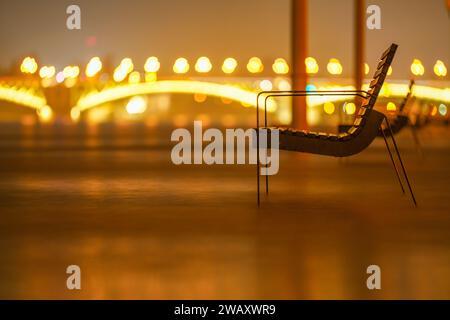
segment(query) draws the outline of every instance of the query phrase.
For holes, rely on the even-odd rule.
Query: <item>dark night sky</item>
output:
[[[92,55],[108,56],[115,62],[125,56],[131,56],[137,65],[142,65],[148,55],[157,55],[166,69],[170,68],[176,57],[183,56],[191,60],[203,55],[210,57],[213,63],[220,64],[224,57],[232,56],[243,62],[253,55],[262,57],[267,63],[277,57],[289,58],[290,20],[290,0],[131,0],[0,0],[0,66],[5,67],[11,64],[13,60],[28,54],[35,54],[43,64],[54,64],[60,67],[75,63],[84,64]],[[398,58],[394,66],[394,77],[408,77],[411,60],[416,57],[422,59],[428,72],[438,58],[450,64],[450,23],[444,0],[377,0],[366,3],[379,5],[382,10],[382,30],[367,31],[367,61],[373,66],[382,49],[393,41],[400,45]],[[345,75],[351,73],[353,22],[353,0],[310,0],[310,55],[316,57],[323,72],[326,63],[330,57],[337,57],[343,62]],[[71,4],[79,4],[82,10],[82,31],[70,31],[66,29],[66,7]],[[92,47],[86,46],[86,39],[90,36],[95,36],[98,42]]]

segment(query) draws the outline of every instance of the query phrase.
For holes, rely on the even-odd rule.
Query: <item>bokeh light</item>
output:
[[[307,57],[305,60],[305,62],[306,72],[309,74],[314,74],[318,73],[319,69],[318,63],[317,62],[315,58],[311,57]]]
[[[437,60],[434,66],[434,72],[437,76],[441,77],[445,77],[447,74],[447,69],[443,61],[439,60]]]
[[[126,106],[126,109],[127,113],[133,115],[137,114],[141,114],[145,112],[147,108],[147,103],[145,99],[143,97],[139,96],[133,96],[129,101]]]
[[[342,74],[343,70],[343,68],[339,60],[334,58],[330,59],[327,65],[327,69],[330,74],[334,75],[338,75]]]
[[[289,66],[285,59],[281,58],[277,58],[274,62],[272,66],[273,71],[277,74],[287,74],[289,71]]]
[[[393,112],[397,110],[396,104],[392,102],[388,102],[386,108],[387,111]]]
[[[229,57],[225,59],[222,66],[222,71],[226,74],[230,74],[234,72],[237,67],[238,63],[237,62],[234,58]]]
[[[212,67],[212,65],[208,57],[200,57],[197,61],[195,65],[195,70],[199,73],[207,73],[211,71]]]
[[[145,72],[150,73],[155,73],[159,71],[160,67],[160,63],[157,57],[151,56],[153,57],[149,57],[146,61],[144,67]]]
[[[353,115],[356,111],[356,105],[354,103],[350,102],[351,103],[345,103],[344,106],[344,112],[349,115]]]
[[[271,81],[266,79],[267,80],[262,80],[259,85],[260,89],[264,91],[269,91],[273,89],[273,85]]]
[[[188,62],[187,59],[181,57],[176,60],[173,66],[173,71],[178,74],[184,74],[188,72],[190,67]]]
[[[411,70],[412,74],[416,76],[420,76],[424,75],[425,71],[425,69],[420,59],[414,59],[412,64],[411,65]]]
[[[253,58],[250,58],[247,64],[247,70],[251,73],[259,73],[263,71],[264,67],[260,58],[256,57],[251,57]]]
[[[93,57],[88,63],[86,67],[85,73],[87,77],[93,77],[97,75],[102,69],[102,63],[99,57]]]
[[[38,65],[35,59],[31,57],[26,57],[22,62],[20,69],[22,73],[31,74],[37,73],[36,72],[38,68]]]
[[[40,69],[39,74],[39,76],[43,79],[49,79],[55,76],[56,70],[54,66],[44,66]]]
[[[325,102],[323,108],[325,113],[330,115],[334,113],[335,111],[335,105],[331,102]]]

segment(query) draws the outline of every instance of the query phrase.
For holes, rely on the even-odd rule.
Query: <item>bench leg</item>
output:
[[[259,147],[259,100],[259,96],[257,97],[256,106],[256,128],[257,157],[257,163],[256,167],[257,171],[257,203],[258,209],[260,206],[260,168]]]
[[[396,165],[390,148],[387,140],[386,135],[382,127],[380,130],[382,133],[389,156],[393,165],[399,183],[403,194],[405,193],[405,192],[400,176],[398,169]]]
[[[256,165],[257,173],[257,202],[258,208],[260,205],[260,166],[259,149],[259,130],[258,128],[257,135],[257,167]]]
[[[394,137],[392,129],[387,118],[385,118],[387,125],[390,131],[392,140],[394,145],[395,151],[396,149],[397,156],[401,165],[403,173],[405,177],[411,196],[415,206],[417,207],[417,204],[412,188],[404,165],[399,151],[397,145],[396,141]]]

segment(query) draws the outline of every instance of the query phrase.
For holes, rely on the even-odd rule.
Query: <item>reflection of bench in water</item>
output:
[[[264,127],[269,130],[279,129],[279,149],[283,150],[315,154],[338,157],[346,157],[359,153],[369,146],[378,135],[382,127],[383,120],[391,133],[392,129],[387,117],[383,114],[373,109],[397,49],[397,44],[392,44],[383,54],[377,67],[373,80],[371,81],[369,91],[335,91],[331,92],[319,91],[269,91],[261,92],[260,95],[265,95],[265,109],[266,111],[267,98],[275,96],[346,95],[353,95],[363,98],[363,102],[358,114],[352,126],[345,132],[337,134],[319,133],[302,130],[298,130],[282,128],[267,128],[267,112],[265,111],[265,120]],[[414,203],[416,206],[416,201],[393,134],[390,133],[400,164]],[[387,149],[401,187],[404,193],[402,181],[386,137],[384,134]],[[259,181],[260,171],[259,146],[259,137],[257,138],[258,158],[257,160],[258,205],[260,201],[260,185]],[[259,135],[259,112],[257,107],[257,134]],[[266,192],[268,192],[268,176],[266,176]]]

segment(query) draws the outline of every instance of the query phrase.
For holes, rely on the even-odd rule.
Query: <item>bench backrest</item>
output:
[[[370,95],[368,98],[364,99],[357,116],[354,122],[352,127],[348,131],[349,134],[355,134],[359,132],[367,119],[371,111],[374,107],[377,99],[386,77],[390,66],[394,58],[398,45],[392,44],[382,55],[379,62],[374,75],[373,79],[369,85],[369,91]]]

